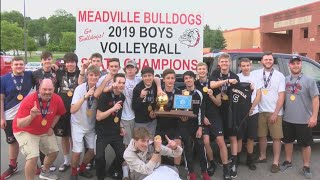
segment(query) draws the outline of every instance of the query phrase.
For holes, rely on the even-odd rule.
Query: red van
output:
[[[13,56],[4,56],[6,55],[2,56],[1,54],[0,59],[0,76],[2,76],[6,74],[11,71],[11,61],[13,58]]]

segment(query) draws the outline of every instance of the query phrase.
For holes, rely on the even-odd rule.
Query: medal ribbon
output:
[[[173,103],[174,93],[175,93],[175,89],[174,88],[172,92],[166,92],[165,90],[166,95],[167,93],[168,99],[167,110],[169,110],[173,107],[171,107]]]
[[[221,92],[226,92],[228,87],[229,85],[230,87],[230,83],[226,83],[222,85],[221,88]],[[220,71],[220,79],[223,80],[222,74]],[[227,78],[229,81],[230,77],[230,71],[228,74],[228,78]]]
[[[94,97],[95,96],[91,96],[87,99],[87,103],[88,109],[91,109],[92,105],[93,105]],[[87,93],[89,91],[89,87],[88,83],[86,83],[86,87]]]
[[[65,75],[67,79],[68,87],[71,91],[71,87],[74,85],[76,77],[75,74],[72,79],[69,77],[67,72],[66,71]]]
[[[46,114],[47,115],[51,100],[52,99],[48,99],[50,100],[48,101],[45,109],[44,109],[41,97],[40,98],[40,94],[38,94],[38,99],[40,107],[41,114],[43,119],[45,119]]]
[[[11,76],[13,79],[14,84],[19,94],[21,94],[20,91],[22,90],[22,86],[24,77],[24,73],[23,72],[20,80],[20,84],[18,87],[17,83],[18,84],[16,79],[13,73],[11,73]]]
[[[263,72],[264,88],[265,88],[269,87],[268,86],[274,71],[274,69],[272,69],[267,79],[265,72],[265,69]]]
[[[295,92],[297,88],[297,84],[298,84],[303,74],[304,73],[300,73],[300,74],[294,84],[291,85],[292,89],[292,93],[291,91],[292,94],[297,94]],[[291,74],[290,81],[290,83],[293,79],[292,75]]]
[[[121,101],[121,95],[120,93],[119,98],[116,98],[114,93],[112,91],[112,99],[113,107],[116,103],[116,99],[120,99]],[[118,111],[119,110],[115,111],[115,115],[117,118],[118,114]]]
[[[51,77],[48,78],[55,78],[56,74],[55,76],[55,73],[52,72],[52,70],[51,68],[50,73]],[[49,77],[45,77],[45,73],[43,67],[42,70],[43,78],[47,78]]]

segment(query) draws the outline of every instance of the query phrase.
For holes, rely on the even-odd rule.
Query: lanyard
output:
[[[121,99],[121,95],[120,93],[119,98],[116,98],[114,93],[112,92],[111,96],[112,94],[112,99],[113,107],[116,103],[116,99],[122,100]],[[114,112],[117,113],[115,115],[117,118],[118,114],[118,110]]]
[[[38,99],[40,107],[41,114],[43,119],[44,119],[48,112],[48,110],[50,105],[51,99],[48,100],[50,101],[48,101],[45,109],[44,109],[41,97],[40,98],[40,94],[38,94]]]
[[[151,88],[148,92],[146,98],[147,96],[147,102],[149,102],[149,104],[155,103],[154,102],[154,91],[152,86]]]
[[[72,79],[70,78],[69,77],[67,72],[66,70],[65,75],[67,79],[67,85],[70,90],[71,88],[75,83],[76,75],[74,75]]]
[[[20,84],[18,87],[17,83],[16,78],[12,72],[11,74],[12,79],[13,77],[13,82],[16,87],[17,91],[20,92],[22,88],[23,81],[24,77],[24,73],[23,72],[20,80]]]
[[[54,72],[53,73],[51,68],[50,73],[51,77],[49,78],[53,77],[51,78],[55,78],[56,76],[56,75]],[[46,78],[45,75],[44,69],[42,69],[43,78]]]
[[[291,91],[292,94],[297,94],[295,92],[297,88],[297,84],[298,84],[303,74],[304,73],[300,73],[300,74],[294,84],[291,85],[292,89],[292,93]],[[290,81],[290,83],[293,79],[292,75],[291,74]]]
[[[221,92],[226,92],[228,88],[229,85],[230,87],[230,84],[228,83],[226,83],[222,85],[221,88]],[[220,71],[220,79],[223,80],[222,74]],[[230,71],[228,74],[228,78],[227,78],[229,81],[230,77]]]
[[[206,87],[208,87],[209,79],[208,81],[208,77],[205,83],[202,83],[199,79],[199,81],[201,85],[201,86]],[[221,74],[220,72],[220,76],[223,76]]]
[[[265,72],[265,69],[263,72],[264,88],[265,88],[269,87],[268,86],[274,71],[274,69],[272,69],[267,79]]]
[[[93,105],[94,97],[95,96],[91,96],[87,99],[87,103],[88,109],[91,109],[92,105]],[[86,83],[86,87],[87,93],[89,91],[89,87],[88,83]]]
[[[173,103],[174,93],[175,93],[175,89],[174,88],[172,92],[169,92],[165,91],[165,93],[166,93],[168,97],[167,110],[169,110],[173,107],[171,107]]]

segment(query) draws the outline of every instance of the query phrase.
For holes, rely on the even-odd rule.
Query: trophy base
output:
[[[169,111],[155,111],[155,113],[157,116],[168,117],[183,117],[181,116],[186,117],[193,118],[197,117],[192,111],[180,110],[173,110]]]

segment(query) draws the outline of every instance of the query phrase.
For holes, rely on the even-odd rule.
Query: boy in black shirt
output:
[[[156,105],[157,87],[154,81],[154,70],[150,67],[146,67],[141,70],[142,81],[136,85],[136,86],[133,91],[132,103],[132,107],[134,111],[135,115],[135,127],[143,127],[147,128],[152,135],[153,136],[155,135],[155,131],[157,122],[156,120],[156,116],[154,112]]]
[[[183,75],[184,82],[186,86],[186,90],[182,92],[184,95],[192,95],[192,110],[196,117],[194,118],[189,118],[185,121],[180,121],[179,126],[180,124],[180,129],[182,141],[183,141],[184,145],[185,154],[187,162],[189,180],[196,180],[196,175],[194,171],[193,160],[193,153],[192,142],[194,142],[194,146],[197,150],[200,157],[200,164],[202,175],[204,180],[211,180],[207,172],[207,164],[204,149],[204,145],[202,139],[202,129],[204,114],[203,115],[204,110],[203,97],[202,93],[196,89],[194,84],[196,76],[192,71],[186,71]]]
[[[166,139],[165,136],[166,135],[171,139],[172,139],[176,142],[178,146],[181,146],[181,138],[180,136],[178,123],[180,119],[181,118],[175,117],[167,117],[159,116],[161,117],[157,117],[157,122],[156,133],[157,135],[161,135],[162,139]],[[164,105],[165,111],[168,111],[172,110],[173,106],[174,99],[174,95],[177,94],[181,95],[181,90],[178,90],[180,89],[174,87],[176,78],[175,77],[175,71],[172,69],[166,69],[163,73],[163,78],[164,86],[163,91],[167,94],[168,98],[168,103],[165,107]],[[180,166],[181,156],[174,158],[174,165],[178,166],[179,164]]]
[[[204,143],[206,150],[207,157],[210,162],[210,166],[208,169],[208,173],[211,177],[213,175],[216,168],[215,163],[213,159],[213,151],[212,151],[210,138],[213,138],[219,147],[220,152],[220,156],[223,164],[223,175],[224,179],[230,179],[230,171],[228,163],[228,154],[227,147],[225,143],[223,129],[222,119],[220,115],[219,108],[221,105],[221,95],[219,89],[210,89],[210,82],[207,76],[208,70],[206,63],[201,62],[197,64],[197,72],[199,79],[195,83],[196,88],[203,93],[205,106],[205,112],[203,132],[203,137]]]
[[[224,130],[226,134],[229,138],[231,146],[231,159],[232,161],[230,174],[232,178],[236,178],[237,176],[237,156],[238,150],[237,139],[238,131],[236,127],[235,127],[233,123],[228,122],[229,115],[229,111],[231,99],[229,96],[232,89],[232,85],[237,83],[240,82],[239,78],[237,75],[230,71],[230,55],[226,53],[224,53],[219,56],[218,61],[220,68],[219,70],[214,70],[210,78],[210,86],[212,89],[219,88],[221,92],[222,103],[220,107],[220,112],[222,117]]]
[[[98,100],[97,113],[96,117],[97,121],[95,127],[97,136],[96,145],[96,174],[98,180],[104,179],[105,175],[106,160],[105,159],[105,149],[109,143],[114,150],[116,154],[116,160],[118,161],[118,165],[122,164],[123,173],[123,177],[128,177],[128,169],[123,158],[123,154],[125,150],[125,147],[123,143],[123,137],[125,133],[124,129],[120,122],[121,118],[122,109],[122,105],[125,99],[123,92],[125,85],[125,75],[121,73],[117,73],[114,77],[113,81],[117,84],[111,92],[103,93]],[[119,168],[118,166],[113,168]]]

